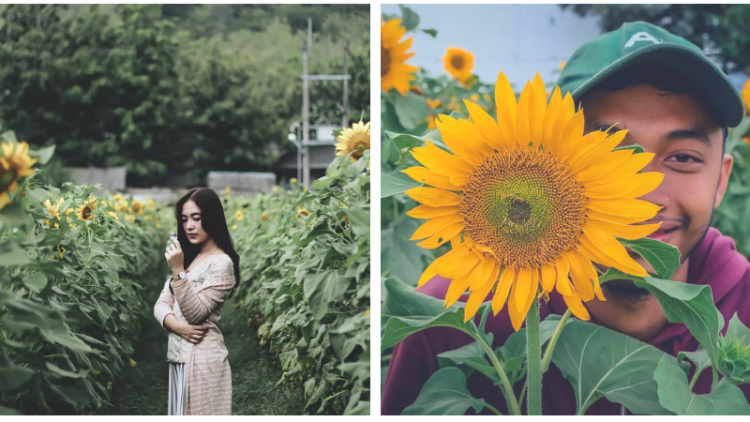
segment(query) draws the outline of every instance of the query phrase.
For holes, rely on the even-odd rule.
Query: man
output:
[[[584,110],[587,131],[604,130],[612,126],[629,131],[622,145],[638,144],[656,156],[644,171],[657,171],[666,174],[659,188],[641,198],[664,207],[652,222],[662,222],[660,229],[650,236],[679,248],[682,264],[671,279],[680,282],[711,285],[716,305],[727,323],[736,312],[745,325],[750,325],[750,308],[744,305],[750,295],[750,265],[745,257],[736,252],[733,240],[709,227],[713,213],[725,193],[733,159],[723,151],[728,128],[739,124],[745,112],[739,95],[723,73],[703,55],[700,49],[687,41],[653,25],[638,22],[627,24],[582,46],[570,58],[558,81],[563,93],[570,92]],[[605,282],[603,289],[607,302],[594,300],[585,304],[591,315],[592,322],[629,335],[674,355],[679,351],[694,351],[699,344],[683,324],[672,324],[667,321],[657,299],[628,280]],[[382,398],[382,414],[399,414],[416,399],[423,385],[438,368],[436,355],[472,342],[467,335],[449,328],[433,328],[413,334],[394,348]],[[556,366],[552,365],[544,377],[542,410],[544,414],[574,414],[576,401],[573,389]],[[507,415],[501,391],[485,376],[475,372],[466,382],[470,391]],[[500,347],[513,332],[506,306],[497,317],[488,319],[487,330],[494,333],[493,347]],[[587,410],[586,414],[627,414],[627,408],[602,398]],[[559,294],[552,292],[549,303],[541,302],[541,317],[565,312],[566,306]],[[443,299],[450,281],[438,276],[421,289],[422,293]],[[712,371],[703,371],[693,391],[699,394],[710,393]],[[654,271],[641,257],[633,255],[648,271]],[[750,385],[743,385],[742,390],[750,401]],[[516,395],[520,393],[522,385],[516,385]]]

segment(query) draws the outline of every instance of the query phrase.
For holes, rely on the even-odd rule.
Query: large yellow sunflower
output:
[[[33,175],[35,171],[31,168],[37,161],[37,159],[32,159],[29,155],[29,145],[25,142],[16,143],[12,141],[7,141],[0,145],[3,155],[0,159],[0,209],[10,202],[10,197],[7,193],[15,191],[19,179]]]
[[[471,71],[475,65],[473,63],[474,59],[473,54],[467,50],[459,48],[449,47],[446,54],[443,58],[445,65],[445,69],[455,78],[461,81],[465,81],[472,77]]]
[[[583,135],[584,124],[583,111],[576,112],[572,97],[568,94],[563,98],[558,87],[547,104],[544,84],[539,75],[524,88],[518,101],[505,75],[500,72],[495,89],[497,122],[477,104],[465,101],[471,120],[441,115],[436,124],[450,153],[427,141],[425,147],[414,148],[411,155],[423,165],[404,170],[411,178],[432,186],[410,189],[405,193],[421,204],[406,214],[412,217],[428,220],[412,235],[412,240],[423,239],[418,245],[431,250],[451,240],[452,250],[434,261],[423,273],[418,283],[419,288],[436,275],[453,279],[445,297],[446,307],[455,303],[466,290],[471,291],[463,317],[470,320],[493,288],[492,309],[496,315],[507,302],[513,327],[519,330],[533,300],[557,289],[575,316],[588,321],[589,315],[582,303],[596,297],[605,301],[592,261],[636,276],[647,276],[647,272],[631,258],[617,238],[634,239],[643,237],[658,229],[659,224],[632,225],[656,216],[660,206],[637,199],[661,184],[663,173],[639,173],[654,156],[649,153],[634,154],[632,150],[612,151],[625,137],[626,130],[611,134],[598,131]]]
[[[370,149],[370,122],[365,124],[361,121],[353,124],[351,128],[344,128],[340,136],[336,137],[337,143],[335,144],[336,156],[351,154],[350,159],[353,163],[358,160],[364,155],[364,151]]]
[[[406,95],[411,81],[415,79],[413,72],[417,72],[418,68],[407,64],[404,62],[416,53],[406,53],[411,48],[413,37],[409,37],[402,42],[401,39],[406,32],[406,28],[401,26],[401,19],[393,19],[383,23],[381,19],[381,86],[383,91],[387,92],[394,88],[402,95]]]

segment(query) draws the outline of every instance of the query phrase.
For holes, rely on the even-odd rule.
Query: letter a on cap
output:
[[[639,32],[632,35],[628,42],[625,44],[624,48],[628,48],[633,46],[635,42],[642,41],[648,41],[654,44],[658,44],[662,42],[658,40],[653,37],[653,36],[646,32]]]

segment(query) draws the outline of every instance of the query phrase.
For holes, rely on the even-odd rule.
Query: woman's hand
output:
[[[179,242],[177,239],[174,239],[172,244],[167,247],[165,254],[169,267],[173,275],[175,275],[181,271],[184,271],[184,255]]]
[[[191,325],[186,322],[182,322],[179,327],[178,332],[183,338],[190,342],[194,344],[200,343],[205,336],[209,327],[209,324],[195,325]]]

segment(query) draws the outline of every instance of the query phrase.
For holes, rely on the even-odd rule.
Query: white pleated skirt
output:
[[[169,362],[169,388],[168,411],[168,415],[184,415],[186,407],[186,388],[185,367],[185,363],[177,363]]]

